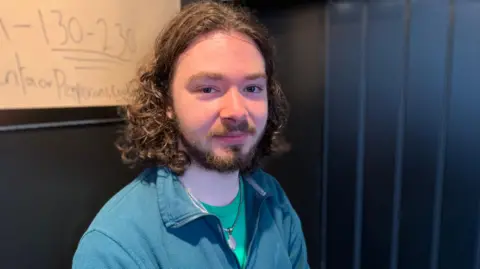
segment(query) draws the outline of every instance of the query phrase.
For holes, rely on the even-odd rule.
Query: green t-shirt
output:
[[[219,218],[223,228],[230,228],[233,224],[239,207],[241,192],[243,196],[242,203],[240,206],[240,210],[237,222],[234,229],[232,234],[237,244],[234,252],[240,264],[241,268],[244,268],[247,258],[247,239],[245,209],[245,193],[242,180],[240,180],[240,190],[234,200],[228,205],[219,207],[206,204],[202,203],[208,212],[215,215]],[[226,231],[224,234],[225,238],[228,239],[228,235]]]

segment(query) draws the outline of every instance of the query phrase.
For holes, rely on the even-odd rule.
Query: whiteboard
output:
[[[125,104],[131,87],[127,87],[134,77],[140,61],[153,47],[155,37],[171,17],[180,10],[180,0],[19,0],[2,0],[0,4],[0,109],[57,108],[80,107],[113,106]]]

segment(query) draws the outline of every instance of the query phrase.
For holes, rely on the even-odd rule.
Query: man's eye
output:
[[[205,87],[201,89],[202,93],[206,93],[206,94],[215,92],[215,89],[211,87]]]
[[[263,89],[257,86],[248,86],[250,87],[246,87],[245,90],[246,92],[253,93],[258,93],[262,91]]]

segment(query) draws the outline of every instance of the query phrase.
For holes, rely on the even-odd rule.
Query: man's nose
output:
[[[222,118],[229,119],[237,121],[240,121],[245,119],[247,115],[245,100],[242,94],[236,89],[232,87],[222,98],[222,108],[220,112],[220,117]]]

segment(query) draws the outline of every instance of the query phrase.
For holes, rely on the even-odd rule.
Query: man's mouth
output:
[[[231,145],[238,144],[243,144],[246,140],[247,139],[249,134],[244,132],[230,132],[225,134],[214,136],[213,138],[223,143]]]

